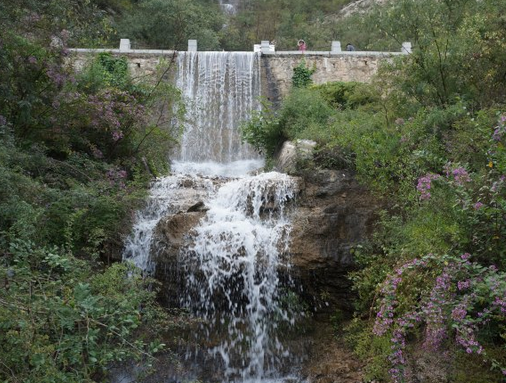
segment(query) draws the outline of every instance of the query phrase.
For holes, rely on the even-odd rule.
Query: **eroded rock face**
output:
[[[184,277],[178,263],[178,255],[181,248],[190,246],[191,242],[190,238],[188,234],[199,222],[205,215],[205,210],[193,211],[190,209],[186,212],[180,212],[172,214],[161,220],[157,226],[157,230],[156,237],[158,241],[157,247],[160,249],[156,256],[156,261],[155,278],[163,283],[163,287],[159,293],[159,299],[165,306],[174,307],[179,305],[177,294],[178,289],[180,288]],[[204,204],[198,202],[196,204]]]
[[[355,268],[351,248],[364,241],[371,235],[378,205],[365,188],[358,183],[351,172],[343,170],[321,170],[313,172],[305,177],[303,190],[298,200],[292,222],[291,244],[290,248],[292,256],[293,270],[296,277],[302,283],[304,297],[312,302],[317,311],[331,312],[337,308],[347,311],[351,309],[350,282],[346,275]]]

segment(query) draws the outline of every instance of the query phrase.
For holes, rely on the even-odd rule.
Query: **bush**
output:
[[[131,357],[150,360],[152,353],[164,347],[147,334],[145,340],[135,340],[136,333],[143,322],[143,318],[153,315],[154,293],[147,290],[146,286],[149,281],[142,278],[137,271],[124,264],[114,265],[102,273],[92,270],[86,262],[78,260],[55,247],[38,248],[33,243],[21,240],[10,242],[8,252],[0,265],[0,278],[3,284],[0,294],[0,354],[1,361],[0,378],[7,381],[12,378],[28,382],[78,382],[94,380],[107,371],[111,362],[124,360]]]
[[[312,86],[313,89],[316,89],[321,93],[322,97],[327,103],[335,108],[342,109],[354,109],[360,106],[379,102],[379,97],[374,93],[374,88],[367,84],[355,82],[329,82],[321,85]]]

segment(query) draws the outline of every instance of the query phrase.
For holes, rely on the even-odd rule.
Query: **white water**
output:
[[[181,89],[187,108],[187,120],[184,125],[184,133],[178,158],[182,162],[214,162],[225,164],[240,160],[255,159],[260,157],[248,146],[242,144],[239,129],[240,123],[250,117],[252,111],[260,109],[259,97],[261,93],[260,84],[260,59],[258,54],[251,52],[181,52],[178,56],[178,63],[177,86]]]
[[[123,258],[151,274],[156,266],[152,259],[158,250],[156,244],[156,226],[161,219],[169,214],[187,210],[189,201],[203,201],[208,211],[191,235],[191,247],[181,251],[179,263],[186,270],[184,290],[180,298],[181,304],[203,320],[200,331],[195,334],[198,342],[204,340],[210,344],[207,351],[210,358],[215,358],[223,382],[257,383],[298,381],[281,374],[278,369],[289,360],[290,354],[278,337],[276,331],[279,324],[293,322],[292,314],[279,302],[283,293],[280,288],[279,270],[289,268],[288,252],[290,224],[286,211],[287,203],[294,198],[295,182],[288,176],[274,172],[248,175],[262,167],[262,161],[253,150],[240,142],[239,123],[247,119],[252,111],[260,107],[258,100],[260,93],[259,56],[253,53],[210,52],[186,53],[179,53],[177,83],[187,103],[188,119],[184,123],[184,133],[180,150],[171,166],[173,175],[156,180],[152,186],[146,208],[138,213],[132,234],[126,241]],[[221,178],[221,187],[217,188],[213,180]],[[188,352],[187,358],[196,358],[196,353]],[[201,381],[206,382],[206,376],[197,376]]]
[[[206,217],[195,230],[194,245],[181,255],[181,262],[185,265],[188,275],[187,295],[183,296],[184,304],[204,319],[203,333],[208,339],[220,331],[226,331],[226,337],[209,351],[222,358],[226,380],[260,382],[266,376],[275,375],[276,369],[289,354],[276,336],[276,326],[283,321],[288,322],[292,320],[289,312],[282,307],[278,299],[280,294],[278,272],[280,267],[288,267],[287,251],[289,240],[290,225],[285,213],[286,202],[294,198],[295,185],[292,178],[283,174],[273,172],[231,181],[220,188],[215,196],[205,204],[210,208]]]

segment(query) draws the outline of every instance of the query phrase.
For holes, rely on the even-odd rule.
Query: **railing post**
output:
[[[197,40],[188,40],[188,51],[191,52],[196,52],[197,50]]]
[[[120,44],[119,51],[122,52],[127,52],[131,50],[131,43],[129,39],[120,39]]]
[[[403,42],[401,52],[405,54],[409,54],[412,53],[412,46],[411,42]]]
[[[268,40],[262,40],[261,43],[261,54],[268,53],[271,51],[270,46],[270,44]]]
[[[341,53],[342,49],[341,50],[341,45],[340,41],[332,41],[331,49],[331,53]]]

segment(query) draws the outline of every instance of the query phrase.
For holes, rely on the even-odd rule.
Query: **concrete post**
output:
[[[412,53],[412,46],[411,42],[403,42],[401,52],[405,54],[409,54]]]
[[[331,49],[331,53],[340,53],[342,51],[341,46],[341,45],[340,41],[332,41]]]
[[[120,52],[126,52],[131,50],[131,43],[129,39],[120,39],[120,46],[119,48]]]
[[[270,44],[268,40],[262,40],[261,43],[261,54],[268,53],[271,51],[270,46]]]
[[[188,40],[188,51],[192,52],[196,52],[197,50],[197,40]]]

